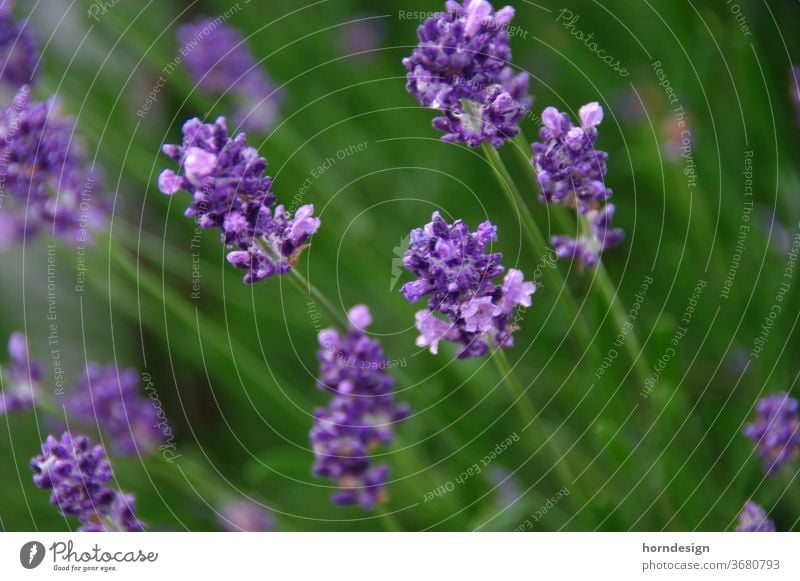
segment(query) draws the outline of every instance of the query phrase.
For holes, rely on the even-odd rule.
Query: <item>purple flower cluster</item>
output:
[[[200,18],[194,22],[180,26],[177,35],[184,60],[199,89],[206,94],[216,98],[230,93],[236,103],[233,118],[248,131],[263,132],[274,126],[282,96],[248,49],[241,35],[234,29],[214,19]]]
[[[511,53],[507,28],[514,15],[514,8],[507,6],[496,12],[487,0],[464,0],[463,5],[453,0],[446,0],[446,12],[437,13],[425,21],[418,29],[419,45],[403,63],[408,70],[407,89],[422,106],[440,110],[443,115],[434,119],[433,126],[445,133],[443,140],[449,142],[461,142],[476,148],[486,141],[496,148],[519,133],[518,122],[530,108],[532,101],[528,94],[528,77],[526,73],[515,74],[510,65]]]
[[[497,228],[488,221],[482,222],[474,233],[460,220],[449,225],[438,212],[434,212],[430,223],[423,228],[412,230],[410,237],[410,246],[404,257],[404,266],[417,276],[417,280],[405,284],[401,291],[409,302],[415,303],[425,296],[429,297],[426,309],[416,313],[416,326],[421,334],[417,341],[419,347],[429,347],[431,353],[437,354],[439,341],[445,340],[461,343],[458,358],[477,357],[486,354],[490,341],[503,348],[513,346],[514,314],[517,307],[531,307],[531,295],[537,290],[534,283],[525,281],[522,271],[510,269],[501,284],[495,284],[494,279],[505,271],[500,253],[487,253],[487,245],[497,239]],[[447,317],[447,321],[437,318],[433,313],[439,313]]]
[[[561,235],[552,237],[551,242],[558,258],[578,259],[583,268],[593,268],[599,263],[601,253],[606,249],[615,247],[624,239],[624,233],[622,229],[610,227],[615,209],[614,204],[608,204],[598,210],[591,210],[585,215],[589,226],[589,232],[581,235],[577,238]]]
[[[219,521],[224,530],[231,532],[270,532],[276,530],[275,522],[271,514],[264,508],[255,502],[245,499],[238,499],[227,502],[220,508]]]
[[[135,517],[135,500],[132,496],[110,488],[108,484],[112,477],[112,469],[102,445],[91,446],[86,436],[74,436],[65,431],[59,440],[50,434],[42,447],[42,455],[33,458],[30,464],[34,473],[33,481],[39,488],[51,490],[50,502],[65,516],[77,517],[81,522],[80,531],[115,531],[136,532],[145,530],[143,524]]]
[[[756,405],[757,416],[756,421],[746,425],[743,432],[745,436],[754,441],[757,447],[757,454],[763,463],[765,473],[770,475],[780,472],[786,464],[800,454],[800,415],[798,414],[799,404],[798,400],[789,397],[789,393],[777,393],[760,400]]]
[[[329,478],[340,488],[332,497],[333,502],[340,505],[358,504],[366,511],[387,499],[385,488],[389,472],[387,465],[373,466],[369,454],[376,446],[388,444],[393,440],[395,423],[405,420],[409,415],[410,409],[407,404],[396,404],[393,397],[394,381],[386,372],[387,362],[380,344],[367,337],[364,330],[371,324],[371,316],[366,306],[358,305],[349,310],[350,329],[343,335],[332,329],[321,330],[318,337],[320,345],[318,356],[320,367],[319,388],[334,394],[328,408],[315,410],[315,422],[309,436],[316,459],[313,470],[316,476]]]
[[[11,85],[16,87],[34,82],[36,75],[36,67],[40,56],[38,42],[30,27],[26,23],[20,23],[14,20],[12,16],[13,3],[9,0],[5,0],[0,8],[0,79]]]
[[[0,160],[0,192],[10,194],[0,213],[0,246],[36,233],[46,227],[54,234],[75,243],[83,244],[91,241],[89,229],[104,224],[105,206],[92,200],[98,176],[84,162],[80,144],[74,136],[74,120],[60,116],[58,99],[52,98],[45,102],[30,101],[30,87],[24,85],[7,108],[0,108],[0,148],[5,153]]]
[[[624,237],[623,230],[610,228],[615,206],[610,204],[603,206],[612,196],[612,190],[605,186],[604,179],[607,169],[607,153],[595,150],[594,145],[598,135],[597,126],[602,122],[604,114],[602,107],[594,102],[583,106],[579,112],[581,126],[574,126],[566,113],[562,113],[553,107],[546,108],[542,114],[541,142],[532,143],[533,156],[532,160],[541,192],[540,199],[546,203],[563,205],[576,209],[579,214],[586,216],[587,232],[576,238],[565,236],[552,237],[551,241],[559,258],[577,258],[583,267],[590,268],[598,265],[601,251],[618,245]]]
[[[115,453],[125,455],[150,453],[163,439],[159,426],[156,409],[149,400],[140,397],[138,389],[139,375],[135,369],[120,370],[115,364],[105,368],[96,363],[89,363],[79,381],[76,393],[69,398],[66,406],[69,413],[80,422],[86,425],[97,425],[110,440]]]
[[[791,70],[790,79],[790,89],[793,102],[797,111],[798,121],[800,124],[800,66],[793,66]]]
[[[737,532],[775,532],[775,524],[767,515],[763,508],[762,508],[751,500],[747,500],[739,516],[739,522],[736,528]]]
[[[0,394],[0,415],[33,407],[41,387],[43,376],[43,367],[40,362],[30,361],[27,346],[26,338],[22,333],[16,332],[10,336],[8,347],[10,358],[9,365],[3,367],[1,376],[4,390]]]
[[[228,261],[236,267],[247,270],[244,281],[250,284],[278,275],[287,274],[310,238],[320,226],[320,219],[313,216],[314,206],[309,204],[299,207],[293,218],[281,204],[273,209],[276,198],[271,191],[272,179],[265,175],[267,163],[254,147],[249,146],[244,133],[229,137],[225,119],[221,117],[213,124],[205,124],[195,117],[184,124],[182,145],[165,145],[162,150],[180,166],[180,174],[168,169],[159,176],[159,189],[165,194],[171,195],[183,189],[193,194],[193,200],[185,212],[186,217],[194,217],[201,228],[220,228],[223,244],[236,249],[228,254]]]

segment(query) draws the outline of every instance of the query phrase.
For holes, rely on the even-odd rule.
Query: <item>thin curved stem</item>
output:
[[[509,202],[520,218],[525,235],[534,251],[538,256],[543,256],[551,252],[532,215],[496,149],[485,143],[482,148]],[[567,319],[574,327],[578,335],[578,342],[590,351],[598,364],[601,358],[596,350],[592,336],[571,295],[566,287],[565,280],[557,267],[543,269],[548,284],[554,289],[563,289],[558,298],[557,303]]]
[[[375,511],[379,518],[385,531],[388,532],[403,532],[403,528],[399,523],[394,514],[388,512],[384,506],[378,505]]]

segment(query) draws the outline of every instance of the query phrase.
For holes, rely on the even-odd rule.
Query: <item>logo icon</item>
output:
[[[42,543],[35,541],[24,543],[20,551],[20,561],[23,567],[27,569],[33,569],[39,566],[45,557],[45,548]]]
[[[403,274],[403,257],[410,247],[410,235],[407,235],[401,239],[400,244],[393,249],[393,256],[391,272],[391,277],[389,285],[389,291],[393,292]]]

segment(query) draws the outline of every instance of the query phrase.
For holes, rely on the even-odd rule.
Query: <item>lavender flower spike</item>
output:
[[[213,124],[204,124],[197,118],[186,121],[183,127],[183,141],[181,145],[165,145],[162,150],[180,166],[180,174],[168,169],[159,176],[159,187],[162,193],[170,195],[184,189],[193,195],[193,200],[185,212],[186,217],[194,217],[201,228],[217,228],[221,230],[221,240],[226,246],[234,248],[226,257],[233,266],[249,271],[244,278],[245,283],[250,284],[278,275],[288,274],[310,238],[320,226],[320,219],[313,216],[313,204],[299,207],[293,219],[281,204],[273,209],[276,198],[271,191],[272,179],[265,175],[267,163],[254,147],[249,146],[244,133],[229,138],[225,117],[221,117]]]
[[[35,404],[37,396],[41,389],[41,384],[43,377],[43,365],[36,361],[30,361],[27,346],[26,336],[16,331],[10,337],[8,347],[10,358],[10,364],[2,369],[2,380],[4,389],[0,394],[0,415],[11,412],[32,408]]]
[[[736,528],[737,532],[775,532],[775,525],[773,521],[769,519],[765,511],[750,499],[745,504],[739,516],[739,522]]]
[[[781,471],[786,465],[800,454],[800,415],[798,414],[799,404],[798,400],[789,397],[789,393],[778,393],[769,396],[759,401],[756,406],[757,414],[756,421],[745,426],[743,433],[757,444],[757,454],[763,463],[765,474],[774,475]]]
[[[333,502],[340,505],[359,504],[363,510],[372,510],[374,506],[387,500],[386,485],[389,473],[387,465],[374,466],[369,456],[370,452],[379,445],[389,444],[394,438],[393,424],[406,419],[411,411],[408,405],[394,403],[394,381],[386,371],[388,365],[380,344],[366,336],[365,329],[371,324],[371,316],[366,306],[358,305],[349,310],[350,329],[342,335],[330,328],[319,332],[320,349],[318,355],[320,366],[319,388],[333,395],[328,408],[315,410],[315,422],[309,436],[316,459],[313,470],[316,476],[329,478],[340,488],[332,497]]]
[[[560,112],[555,107],[547,107],[542,114],[543,127],[540,131],[541,141],[532,145],[533,154],[532,163],[536,171],[541,192],[540,197],[541,201],[577,208],[579,212],[584,213],[596,208],[611,197],[612,191],[604,185],[604,177],[607,171],[607,153],[595,150],[594,145],[598,135],[596,127],[603,121],[603,109],[598,103],[590,103],[581,108],[579,114],[581,125],[576,127],[571,122],[568,115]]]
[[[508,6],[496,12],[487,0],[464,0],[463,5],[453,0],[448,0],[445,5],[446,12],[436,14],[426,20],[418,29],[419,45],[403,63],[407,70],[407,89],[422,106],[440,110],[443,115],[434,119],[433,126],[445,133],[443,140],[449,142],[461,142],[476,148],[486,141],[496,148],[519,133],[517,124],[531,106],[532,100],[527,94],[528,76],[524,73],[515,75],[510,65],[511,53],[507,28],[514,15],[514,9]]]
[[[31,102],[29,86],[22,86],[8,108],[0,108],[0,148],[5,152],[0,161],[0,178],[8,195],[0,213],[0,247],[26,236],[30,237],[45,229],[74,243],[83,244],[91,241],[90,229],[103,227],[107,208],[104,202],[98,203],[93,199],[97,185],[97,175],[86,165],[79,140],[74,138],[74,120],[61,116],[58,99],[52,98],[46,102]]]
[[[0,8],[0,79],[16,88],[34,82],[36,75],[36,66],[40,56],[38,41],[27,22],[19,23],[12,18],[13,1],[5,0]]]
[[[473,234],[461,220],[449,225],[438,212],[434,212],[431,222],[423,228],[412,230],[410,237],[410,247],[404,258],[404,266],[419,278],[402,286],[401,291],[409,302],[415,303],[428,296],[427,309],[416,313],[416,326],[421,335],[417,340],[418,347],[429,347],[432,354],[438,353],[438,344],[443,340],[453,341],[463,345],[457,355],[461,358],[482,356],[487,352],[490,342],[505,348],[513,345],[514,315],[518,308],[532,306],[531,295],[537,290],[534,283],[525,281],[522,271],[510,269],[501,284],[495,284],[494,279],[506,271],[500,264],[503,255],[496,253],[487,253],[487,246],[497,239],[497,228],[488,221],[481,223]],[[442,314],[446,320],[436,317],[434,313]]]
[[[112,477],[112,469],[102,445],[92,446],[86,436],[74,436],[65,431],[59,440],[50,434],[42,447],[42,455],[33,458],[30,464],[34,473],[33,481],[39,488],[51,490],[50,502],[65,516],[77,517],[81,523],[80,531],[115,531],[136,532],[144,530],[144,526],[135,516],[135,501],[133,497],[113,489],[107,486]]]
[[[230,94],[237,105],[233,116],[237,124],[241,124],[246,130],[264,132],[273,126],[277,118],[282,96],[263,69],[258,64],[239,33],[234,29],[214,19],[201,18],[191,23],[183,25],[178,29],[177,36],[181,47],[180,52],[200,91],[215,98]]]
[[[88,425],[97,425],[110,440],[115,453],[125,455],[138,454],[146,454],[153,451],[163,439],[156,411],[152,401],[140,397],[138,390],[139,374],[135,369],[121,370],[115,364],[105,368],[98,364],[90,362],[79,382],[77,392],[70,396],[66,405],[68,412],[81,423]]]
[[[551,237],[551,242],[558,258],[572,258],[578,260],[583,268],[594,268],[600,261],[600,255],[605,250],[617,246],[624,238],[624,230],[617,228],[611,228],[611,223],[616,207],[611,203],[598,210],[591,210],[585,215],[589,226],[589,232],[581,235],[576,239],[563,235]]]

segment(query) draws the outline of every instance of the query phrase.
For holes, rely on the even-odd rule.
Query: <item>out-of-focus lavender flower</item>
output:
[[[184,123],[182,145],[165,145],[162,150],[180,166],[179,173],[169,170],[163,171],[158,179],[161,192],[170,195],[184,189],[193,194],[193,200],[185,212],[186,217],[194,217],[201,228],[219,228],[223,244],[236,249],[228,254],[228,261],[236,267],[247,270],[244,281],[251,284],[273,276],[287,274],[310,238],[320,226],[320,219],[313,216],[314,205],[305,205],[298,208],[293,218],[281,204],[273,209],[276,198],[271,191],[272,179],[265,175],[267,163],[254,147],[249,146],[244,133],[229,137],[225,119],[221,117],[213,124],[203,124],[197,117]]]
[[[90,229],[100,227],[105,223],[106,203],[93,200],[98,176],[85,162],[80,142],[74,135],[74,120],[61,116],[57,97],[44,102],[30,101],[30,87],[24,85],[7,108],[0,108],[0,179],[0,193],[7,195],[6,202],[0,209],[0,246],[45,229],[74,243],[81,244],[91,242]]]
[[[534,155],[532,159],[541,191],[540,198],[543,202],[565,205],[586,213],[611,197],[612,191],[604,185],[604,177],[607,171],[607,153],[595,150],[594,145],[598,135],[597,126],[603,121],[603,108],[597,103],[591,103],[580,108],[579,116],[582,124],[578,127],[573,125],[568,115],[560,112],[555,107],[547,107],[542,114],[543,127],[540,131],[541,141],[532,145]]]
[[[514,8],[507,6],[496,12],[487,0],[464,0],[463,5],[453,0],[448,0],[445,5],[446,12],[437,13],[425,21],[418,29],[419,45],[403,63],[408,70],[407,89],[422,106],[440,110],[443,115],[434,119],[433,126],[445,133],[443,141],[461,142],[476,148],[486,141],[496,148],[519,133],[518,123],[533,103],[527,93],[528,77],[526,73],[515,74],[510,65],[511,53],[507,28],[514,15]]]
[[[750,499],[745,504],[739,516],[739,521],[735,531],[742,532],[775,532],[775,525],[773,521],[769,519],[765,510]]]
[[[271,532],[276,530],[274,519],[270,512],[255,502],[245,499],[236,499],[226,503],[220,508],[219,521],[224,530],[232,532]]]
[[[793,102],[797,111],[798,121],[800,124],[800,66],[793,66],[790,72],[790,90]]]
[[[33,481],[39,488],[51,490],[50,502],[65,516],[77,517],[81,522],[81,531],[117,531],[134,532],[144,530],[144,526],[135,516],[135,502],[132,496],[110,488],[108,484],[112,477],[112,469],[102,445],[92,446],[85,436],[74,436],[65,431],[59,439],[50,435],[42,446],[42,455],[32,458],[30,465],[34,473]]]
[[[12,18],[13,1],[4,0],[0,12],[0,79],[11,85],[17,87],[34,82],[36,75],[36,66],[40,56],[38,41],[28,22],[21,23]]]
[[[793,242],[793,233],[783,225],[773,208],[766,204],[758,204],[755,211],[756,215],[756,223],[763,236],[769,240],[769,247],[778,257],[784,257],[791,251]]]
[[[664,140],[662,148],[664,153],[665,159],[672,162],[680,161],[682,157],[691,155],[695,140],[692,128],[692,120],[688,113],[684,113],[678,116],[669,111],[662,123],[663,138]]]
[[[158,426],[157,412],[151,401],[140,396],[138,388],[139,384],[139,373],[134,369],[119,369],[115,364],[105,368],[96,363],[89,363],[79,381],[76,392],[69,397],[66,406],[68,411],[75,419],[84,424],[98,426],[103,434],[110,439],[114,453],[123,455],[136,454],[146,454],[154,450],[162,439],[162,433]]]
[[[765,473],[771,475],[780,472],[786,464],[800,454],[800,427],[799,402],[784,392],[771,395],[759,401],[756,407],[757,414],[756,421],[745,426],[743,433],[757,444],[757,454],[762,461]]]
[[[331,329],[322,330],[318,336],[320,347],[318,354],[320,365],[319,388],[334,395],[327,409],[315,409],[315,422],[309,436],[316,459],[313,470],[316,476],[329,478],[340,488],[332,497],[333,502],[340,505],[358,504],[366,511],[387,499],[386,487],[389,471],[386,465],[373,466],[369,453],[380,444],[388,444],[393,440],[395,423],[405,420],[411,411],[408,405],[394,403],[394,380],[386,372],[387,362],[380,344],[366,336],[365,330],[371,323],[371,316],[366,306],[358,305],[349,310],[350,329],[343,334]]]
[[[40,391],[43,377],[43,366],[39,361],[30,361],[27,346],[27,341],[24,334],[15,331],[10,337],[8,347],[10,358],[10,363],[3,367],[1,376],[3,390],[0,394],[0,415],[33,407]]]
[[[583,268],[594,268],[599,262],[601,253],[605,250],[617,246],[624,238],[624,233],[622,229],[610,227],[615,209],[614,204],[608,204],[598,210],[591,210],[585,215],[589,226],[589,232],[581,235],[577,238],[561,235],[552,237],[551,242],[558,257],[577,259]]]
[[[417,280],[405,284],[400,290],[410,302],[415,303],[425,296],[429,297],[426,309],[416,314],[416,326],[421,334],[417,341],[418,346],[427,347],[436,355],[441,340],[455,341],[463,346],[458,353],[459,358],[482,356],[487,352],[490,341],[501,347],[513,346],[514,314],[517,307],[531,307],[531,295],[537,290],[534,283],[524,281],[523,273],[511,268],[500,285],[493,280],[506,271],[500,264],[503,256],[499,253],[487,253],[487,246],[497,239],[497,229],[490,221],[484,221],[473,234],[460,219],[449,225],[438,212],[434,212],[430,223],[423,228],[412,230],[410,237],[410,246],[404,257],[404,266],[417,276]],[[435,317],[436,312],[446,317],[446,321]]]
[[[352,55],[362,61],[369,60],[375,56],[375,52],[381,47],[386,35],[386,31],[384,23],[376,17],[371,15],[365,15],[343,28],[340,37],[340,44],[342,52],[347,55]]]
[[[519,500],[523,494],[518,481],[512,473],[506,467],[496,467],[491,470],[489,474],[489,480],[496,488],[496,497],[499,508],[505,509],[511,506]]]
[[[265,131],[275,124],[282,96],[263,69],[258,64],[239,33],[234,29],[214,19],[201,18],[191,23],[180,26],[177,33],[181,53],[190,72],[201,91],[215,98],[227,94],[231,95],[236,104],[233,117],[235,121],[249,131]]]

